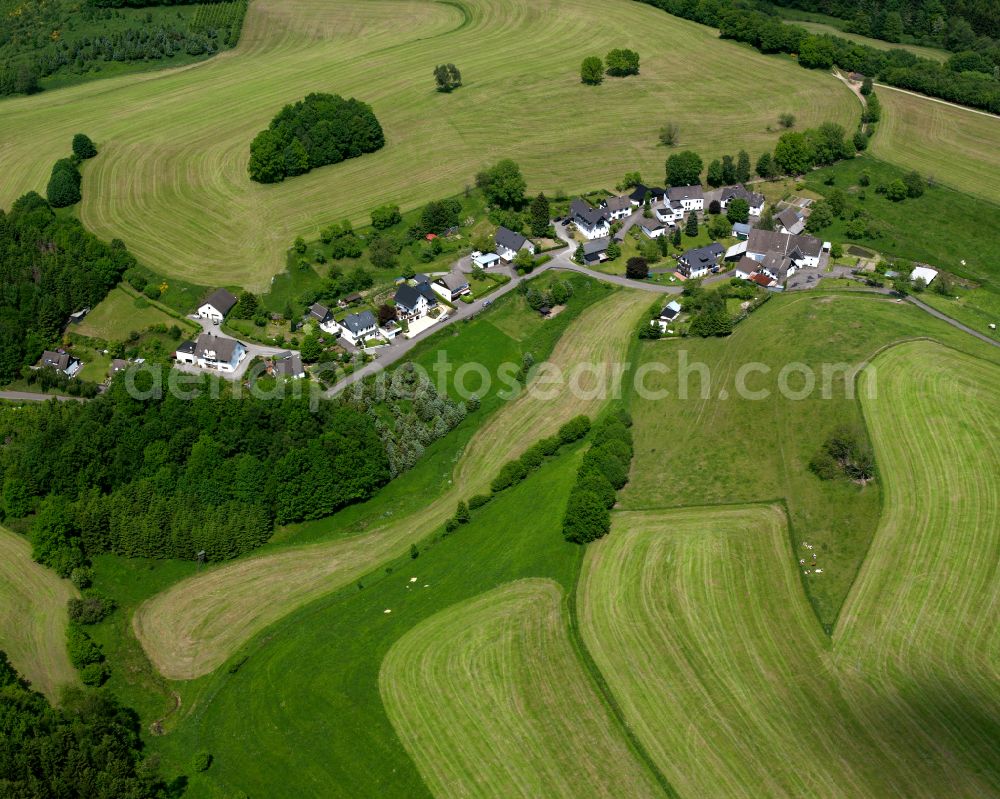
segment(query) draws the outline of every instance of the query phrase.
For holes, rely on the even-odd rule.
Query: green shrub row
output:
[[[104,683],[110,674],[102,649],[78,623],[70,622],[67,627],[67,651],[71,664],[79,670],[84,684],[94,686],[98,686]]]
[[[615,504],[617,491],[624,487],[628,480],[629,469],[633,454],[630,415],[623,409],[619,409],[605,416],[593,429],[592,443],[581,464],[574,487],[570,494],[563,523],[563,534],[567,541],[584,544],[604,536],[610,529],[610,510]]]

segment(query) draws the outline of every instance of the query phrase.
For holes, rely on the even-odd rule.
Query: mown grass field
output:
[[[0,144],[0,207],[30,189],[43,190],[53,161],[68,153],[71,135],[82,129],[94,139],[102,153],[85,166],[81,218],[90,230],[105,238],[121,237],[142,261],[166,276],[208,285],[238,284],[261,292],[284,266],[284,252],[297,234],[313,239],[323,226],[346,217],[360,225],[374,206],[390,201],[408,209],[461,190],[481,167],[504,156],[519,161],[532,191],[581,190],[616,183],[626,171],[638,169],[652,181],[660,181],[667,151],[658,145],[657,132],[668,120],[680,125],[680,144],[712,158],[744,148],[755,154],[776,142],[778,113],[793,112],[802,128],[831,120],[852,128],[861,113],[855,98],[834,79],[717,39],[716,32],[629,0],[467,0],[436,4],[425,0],[255,0],[250,7],[239,46],[202,64],[180,69],[119,77],[2,102],[4,135]],[[249,140],[286,104],[314,91],[335,92],[369,101],[385,128],[388,144],[382,151],[268,187],[248,181]],[[584,56],[628,46],[642,54],[642,75],[590,88],[579,83],[579,66]],[[466,86],[450,96],[434,93],[431,72],[441,61],[459,64]],[[709,62],[717,79],[704,76]]]
[[[60,686],[78,683],[77,673],[69,661],[66,649],[67,601],[78,593],[69,581],[60,579],[54,572],[34,562],[31,557],[31,544],[23,537],[0,526],[0,650],[5,651],[12,664],[33,686],[53,700],[57,700]]]
[[[665,374],[650,373],[644,383],[651,392],[669,391],[669,396],[633,397],[630,406],[635,422],[635,452],[630,483],[621,494],[620,505],[627,509],[780,501],[786,502],[794,535],[814,543],[826,566],[822,575],[810,575],[805,585],[821,622],[832,626],[869,546],[880,518],[881,486],[877,481],[862,488],[847,481],[822,481],[810,472],[807,465],[833,430],[841,425],[865,428],[853,386],[853,372],[885,346],[897,340],[929,336],[998,361],[1000,353],[916,309],[887,299],[838,293],[806,293],[775,297],[740,325],[729,339],[686,339],[642,344],[637,368],[655,369],[659,363],[671,370]],[[779,379],[783,367],[797,362],[814,370],[815,390],[803,398],[781,394]],[[702,395],[700,367],[690,373],[687,399],[680,398],[678,377],[682,350],[688,364],[703,363],[709,376],[707,397]],[[737,391],[737,375],[744,364],[759,364],[767,373],[747,371],[743,385],[751,392],[767,391],[761,398]],[[786,384],[796,392],[804,386],[803,376],[789,373]],[[829,390],[824,398],[824,364],[828,364]]]
[[[579,660],[569,638],[562,591],[556,582],[534,579],[511,583],[443,611],[414,627],[395,643],[384,659],[379,680],[388,715],[436,799],[468,797],[498,797],[663,796],[661,788],[630,751]]]
[[[831,645],[819,631],[801,595],[782,514],[774,507],[680,509],[615,514],[613,534],[588,550],[578,595],[581,633],[636,733],[681,796],[990,796],[1000,789],[996,752],[1000,707],[995,691],[1000,635],[992,622],[1000,596],[998,576],[1000,497],[993,477],[1000,467],[995,399],[1000,383],[1000,367],[923,340],[889,348],[873,361],[878,397],[862,400],[885,483],[885,514]],[[812,536],[797,529],[792,542],[798,547]]]
[[[871,142],[871,150],[874,155],[909,169],[914,169],[942,184],[995,203],[1000,203],[1000,117],[965,109],[879,85],[876,90],[884,111]]]
[[[393,557],[430,534],[452,514],[458,501],[485,490],[501,465],[579,413],[594,414],[606,401],[601,391],[592,391],[592,398],[578,399],[568,392],[549,392],[542,396],[527,391],[503,405],[476,431],[456,462],[447,487],[431,501],[422,501],[400,518],[378,520],[362,535],[350,535],[320,544],[289,548],[241,560],[184,580],[143,604],[134,615],[133,628],[151,660],[168,679],[190,679],[206,674],[222,664],[247,639],[301,605],[350,582],[380,562]],[[569,325],[548,360],[555,366],[567,369],[581,363],[607,363],[625,360],[630,334],[650,301],[645,293],[620,291],[591,306]],[[580,384],[585,389],[597,388],[596,382],[585,379]],[[327,529],[336,527],[336,516]]]
[[[81,323],[70,328],[70,332],[110,342],[125,341],[132,332],[140,332],[156,325],[162,324],[168,327],[177,325],[187,332],[196,331],[196,326],[188,321],[179,319],[165,312],[145,298],[138,297],[119,285],[111,291],[87,316]]]

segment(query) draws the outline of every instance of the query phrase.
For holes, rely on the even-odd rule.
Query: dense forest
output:
[[[15,202],[9,212],[0,211],[0,385],[18,377],[22,367],[36,362],[47,345],[58,337],[70,313],[85,307],[94,307],[120,279],[124,271],[136,263],[120,239],[108,244],[86,231],[77,219],[57,216],[48,202],[32,191]]]
[[[204,0],[181,11],[162,8],[173,3],[131,2],[92,0],[81,4],[67,0],[31,0],[15,3],[10,0],[0,0],[0,16],[4,21],[0,29],[0,95],[38,92],[42,87],[42,79],[52,76],[81,76],[102,71],[112,64],[137,64],[181,58],[189,60],[212,55],[238,43],[248,0],[213,2]],[[147,11],[117,9],[122,6],[156,6]]]
[[[315,168],[376,151],[385,145],[384,133],[370,106],[353,98],[346,100],[338,95],[314,93],[292,105],[286,105],[265,130],[260,132],[251,143],[248,170],[252,180],[263,183],[281,182],[284,178],[305,173]]]
[[[141,759],[140,727],[136,714],[121,705],[106,691],[73,689],[66,691],[59,709],[52,707],[44,696],[32,690],[10,665],[5,653],[0,651],[0,793],[6,799],[36,799],[40,797],[59,797],[66,799],[155,799],[172,795],[150,766]]]
[[[718,28],[721,36],[750,44],[765,53],[791,53],[797,55],[800,65],[807,68],[827,69],[835,65],[847,71],[858,72],[891,85],[1000,114],[1000,79],[996,75],[1000,62],[1000,51],[993,40],[981,37],[968,43],[969,47],[980,47],[979,51],[971,49],[961,51],[946,64],[917,56],[905,49],[881,50],[836,36],[811,34],[800,26],[784,23],[780,17],[747,8],[735,0],[640,0],[675,15]]]

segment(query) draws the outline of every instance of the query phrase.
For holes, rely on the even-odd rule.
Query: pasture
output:
[[[372,528],[359,535],[343,529],[337,539],[316,544],[286,548],[236,561],[180,582],[140,606],[133,619],[133,629],[153,664],[169,679],[190,679],[206,674],[220,665],[253,635],[300,606],[355,580],[380,562],[392,558],[435,531],[453,512],[457,502],[486,489],[501,465],[579,413],[595,414],[605,402],[599,391],[592,391],[592,399],[577,399],[569,392],[546,392],[544,396],[527,391],[503,405],[476,431],[455,463],[453,473],[431,502],[426,497],[398,518],[372,520]],[[619,291],[592,305],[569,325],[547,360],[565,370],[582,363],[605,363],[625,360],[631,333],[650,300],[642,292]],[[583,379],[581,387],[594,390],[598,384]],[[335,516],[327,530],[333,532],[337,523]]]
[[[70,582],[59,578],[55,573],[32,560],[30,543],[22,537],[0,526],[0,650],[5,651],[14,667],[40,691],[56,702],[61,686],[78,682],[77,673],[69,661],[66,649],[67,601],[78,594]]]
[[[870,149],[874,155],[908,169],[914,169],[942,184],[1000,205],[1000,117],[946,104],[929,98],[910,94],[879,84],[876,90],[882,106],[882,118],[871,141]]]
[[[581,633],[634,730],[676,789],[690,796],[988,796],[1000,789],[996,752],[1000,707],[996,698],[998,630],[992,622],[999,601],[1000,500],[993,477],[1000,468],[999,426],[993,407],[1000,384],[999,367],[927,341],[898,344],[879,355],[861,381],[865,390],[877,378],[877,397],[862,399],[885,484],[885,510],[868,556],[830,645],[812,619],[800,588],[799,567],[788,559],[789,539],[782,514],[774,507],[655,510],[615,514],[612,535],[588,549],[578,596]],[[799,528],[791,539],[797,555],[813,537]]]
[[[67,153],[71,136],[82,129],[95,140],[101,154],[85,166],[80,217],[89,230],[105,238],[121,237],[142,262],[165,276],[208,285],[238,285],[261,292],[284,266],[286,249],[297,234],[314,239],[322,227],[346,217],[362,225],[373,207],[390,201],[408,209],[457,192],[484,165],[506,156],[519,161],[532,192],[576,191],[615,184],[626,171],[638,169],[653,183],[661,180],[667,150],[658,145],[657,130],[669,120],[680,126],[680,146],[693,148],[708,159],[746,147],[754,156],[777,141],[777,114],[793,112],[802,128],[833,120],[851,129],[861,113],[855,97],[835,79],[718,39],[714,31],[629,0],[466,0],[436,3],[425,0],[256,0],[250,5],[239,46],[206,62],[178,69],[115,77],[0,103],[5,129],[0,148],[0,206],[7,206],[26,190],[43,190],[52,162]],[[284,105],[314,91],[335,92],[370,102],[386,131],[387,145],[382,151],[270,186],[250,183],[246,172],[249,142]],[[627,46],[642,54],[641,75],[589,87],[578,81],[582,58]],[[466,85],[450,96],[433,91],[431,69],[444,61],[460,66]],[[716,79],[705,77],[704,64],[711,62]]]
[[[70,328],[70,332],[109,342],[125,341],[132,332],[141,332],[155,325],[178,326],[189,334],[198,328],[189,321],[171,315],[144,297],[137,296],[121,284],[110,291],[106,297],[89,313],[81,323]]]
[[[491,797],[663,796],[662,791],[630,750],[584,670],[569,639],[561,589],[553,581],[533,579],[511,583],[450,608],[417,625],[396,642],[385,657],[380,674],[381,692],[389,717],[436,799]]]

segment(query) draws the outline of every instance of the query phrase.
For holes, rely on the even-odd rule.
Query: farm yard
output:
[[[314,239],[323,227],[344,218],[364,224],[372,207],[395,202],[406,211],[434,198],[451,196],[485,165],[504,156],[517,160],[528,179],[529,192],[584,189],[616,182],[626,161],[659,180],[665,156],[656,133],[667,120],[680,126],[682,146],[696,148],[706,159],[743,147],[754,153],[772,147],[778,136],[777,114],[793,112],[802,128],[833,120],[852,129],[861,110],[849,91],[833,79],[719,40],[713,31],[634,2],[599,3],[593,0],[535,4],[486,0],[457,3],[344,1],[335,8],[315,0],[258,0],[250,5],[239,46],[205,63],[181,69],[117,77],[30,97],[2,100],[5,134],[0,150],[0,207],[28,190],[43,188],[51,163],[64,154],[71,135],[85,129],[101,153],[85,166],[80,217],[89,230],[105,238],[121,237],[141,261],[164,276],[212,286],[223,273],[227,283],[262,292],[284,265],[285,249],[298,234]],[[387,146],[381,151],[273,185],[252,184],[246,172],[250,140],[281,107],[311,91],[331,91],[371,103],[386,132]],[[641,74],[593,88],[579,84],[579,65],[582,57],[625,44],[643,53]],[[466,80],[461,92],[434,94],[431,66],[443,60],[461,63]],[[505,120],[515,107],[518,137],[499,135],[504,123],[484,124],[483,119]],[[527,57],[510,59],[508,43],[516,39]],[[700,70],[711,60],[720,78],[706,81]],[[708,127],[702,123],[707,111],[725,108]],[[581,118],[590,119],[585,132],[571,136]],[[740,87],[749,82],[758,88],[751,98]],[[739,84],[721,77],[739,74]]]

